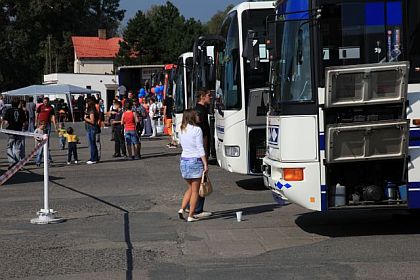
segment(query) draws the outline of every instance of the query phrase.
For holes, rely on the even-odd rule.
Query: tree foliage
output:
[[[181,53],[191,51],[193,46],[194,41],[200,34],[204,33],[204,27],[201,22],[194,19],[186,19],[172,3],[168,1],[165,5],[154,6],[147,12],[138,11],[136,15],[129,21],[123,35],[124,40],[121,44],[120,51],[115,61],[117,65],[154,64],[174,63]]]
[[[206,25],[207,30],[209,34],[220,34],[220,31],[224,20],[228,13],[234,6],[234,5],[230,4],[232,5],[228,5],[224,11],[219,11],[214,15],[212,17],[208,23]]]
[[[0,0],[0,49],[2,59],[0,61],[0,90],[2,91],[41,82],[43,74],[51,71],[67,72],[71,70],[74,57],[71,40],[71,35],[86,36],[97,36],[97,28],[106,28],[109,34],[114,35],[118,29],[119,23],[124,17],[124,11],[119,9],[119,0]]]

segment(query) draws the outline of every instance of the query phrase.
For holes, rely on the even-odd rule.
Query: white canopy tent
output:
[[[47,85],[34,85],[14,90],[1,93],[8,96],[38,96],[43,95],[41,96],[56,95],[66,95],[66,100],[69,105],[72,117],[74,123],[74,117],[73,108],[71,102],[71,95],[90,94],[101,94],[101,91],[92,90],[67,84],[51,84]]]

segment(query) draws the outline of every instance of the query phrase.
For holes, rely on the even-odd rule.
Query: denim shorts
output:
[[[127,145],[135,145],[139,144],[139,140],[136,131],[126,131],[124,134],[124,135]]]
[[[180,164],[180,168],[182,176],[185,179],[197,179],[201,178],[204,170],[203,163],[201,159],[202,158],[181,158]]]

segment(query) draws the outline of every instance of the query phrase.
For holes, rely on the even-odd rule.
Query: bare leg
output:
[[[130,158],[132,155],[132,145],[130,144],[131,145],[127,145],[127,151]]]
[[[137,144],[132,145],[134,146],[134,154],[135,156],[139,156],[139,145]]]
[[[184,196],[182,202],[181,209],[185,210],[187,206],[190,201],[191,196],[192,184],[192,180],[186,180],[188,185],[188,189],[185,191]]]
[[[137,156],[140,157],[141,155],[141,142],[139,142],[139,144],[137,146],[137,151],[136,149],[137,153]]]
[[[192,181],[191,193],[190,204],[190,208],[189,217],[193,217],[193,216],[195,213],[195,211],[198,199],[198,193],[201,179],[195,179],[193,180]]]

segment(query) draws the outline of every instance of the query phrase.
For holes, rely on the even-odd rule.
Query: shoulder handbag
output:
[[[208,174],[203,172],[203,174],[201,180],[199,191],[199,196],[204,197],[205,197],[212,193],[213,190],[211,182],[209,178]]]

